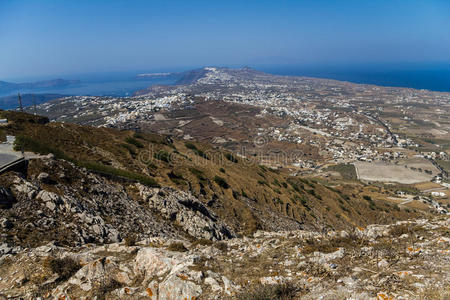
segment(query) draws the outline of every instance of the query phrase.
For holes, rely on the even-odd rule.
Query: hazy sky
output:
[[[208,65],[317,64],[337,63],[450,62],[450,0],[394,0],[378,1],[374,0],[256,1],[211,0],[205,1],[186,0],[174,1],[139,1],[29,0],[0,0],[0,80],[24,77],[127,70],[161,70]]]

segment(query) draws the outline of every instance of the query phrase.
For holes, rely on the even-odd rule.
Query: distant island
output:
[[[168,72],[164,73],[147,73],[139,74],[138,73],[137,78],[156,77],[163,77],[172,75],[172,73],[167,73]]]
[[[53,80],[46,80],[31,82],[19,83],[15,83],[3,81],[0,81],[0,95],[9,95],[16,92],[24,92],[33,89],[43,89],[56,88],[65,87],[78,84],[82,81],[79,80],[51,79]]]

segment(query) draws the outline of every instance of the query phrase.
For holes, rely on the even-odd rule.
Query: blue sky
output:
[[[282,1],[214,1],[197,1],[193,0],[173,1],[123,1],[5,0],[0,0],[0,80],[19,78],[98,72],[139,70],[160,71],[208,65],[226,65],[230,66],[247,65],[319,64],[404,63],[450,62],[450,1],[440,0],[398,0]]]

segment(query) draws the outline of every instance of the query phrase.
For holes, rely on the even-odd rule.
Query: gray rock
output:
[[[44,172],[43,172],[39,174],[37,178],[37,180],[38,180],[44,183],[48,183],[50,180],[49,174]]]
[[[149,188],[141,184],[136,184],[141,196],[149,205],[152,209],[156,209],[168,219],[175,221],[179,224],[191,235],[197,238],[203,238],[213,240],[221,240],[234,237],[234,233],[197,199],[189,193],[175,190],[171,188]]]
[[[170,275],[160,284],[159,289],[159,300],[167,300],[190,299],[195,299],[202,294],[202,287],[190,281],[181,278],[175,275]]]
[[[45,204],[47,208],[51,211],[54,211],[56,208],[56,204],[52,202],[48,201],[50,202],[46,202]]]
[[[12,247],[9,247],[7,243],[4,243],[0,245],[0,255],[3,255],[11,253],[13,249]]]

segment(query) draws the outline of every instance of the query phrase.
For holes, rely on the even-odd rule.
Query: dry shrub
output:
[[[122,287],[124,285],[123,284],[114,279],[110,278],[107,278],[99,283],[95,288],[94,291],[95,296],[96,294],[97,300],[102,300],[106,299],[106,295],[111,292]]]
[[[68,279],[78,271],[81,267],[81,266],[78,262],[71,258],[67,257],[62,259],[58,258],[48,257],[44,262],[44,267],[48,268],[49,269],[54,273],[58,274],[59,278],[58,280],[60,281],[64,281]]]
[[[181,252],[185,252],[189,250],[184,246],[184,244],[180,242],[173,242],[175,243],[171,243],[167,248],[167,250],[172,251]]]
[[[198,245],[205,246],[210,246],[214,243],[211,240],[202,238],[200,239],[195,240],[192,244],[193,247],[194,245],[194,247]]]
[[[400,236],[404,234],[408,234],[410,231],[408,226],[406,225],[399,225],[390,229],[390,234],[395,237],[396,237]]]
[[[132,235],[134,234],[128,236],[124,239],[125,241],[125,245],[131,247],[131,246],[135,246],[137,241],[137,239],[136,235]]]
[[[299,299],[298,295],[302,289],[291,283],[282,284],[266,285],[259,284],[247,287],[246,289],[237,295],[234,296],[233,299],[242,300],[284,300]]]

